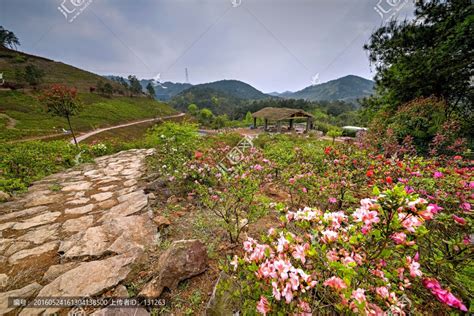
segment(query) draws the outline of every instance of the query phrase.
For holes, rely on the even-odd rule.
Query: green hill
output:
[[[159,85],[154,86],[155,91],[156,99],[162,101],[168,101],[181,92],[192,87],[192,85],[188,83],[175,83],[167,81],[162,83]],[[140,82],[145,92],[146,87],[151,80],[143,79]]]
[[[186,111],[189,104],[194,103],[200,108],[208,108],[216,115],[226,114],[233,118],[238,117],[239,109],[247,105],[250,101],[259,100],[270,99],[275,97],[266,94],[243,82],[235,80],[223,80],[210,83],[202,84],[197,85],[183,91],[171,99],[169,103],[175,108],[181,111]]]
[[[374,86],[374,82],[354,75],[350,75],[324,83],[307,87],[305,89],[292,93],[284,93],[281,97],[297,99],[303,99],[313,101],[321,101],[319,100],[332,101],[339,100],[353,102],[361,98],[371,95],[373,92]]]
[[[119,84],[103,77],[60,62],[56,62],[48,59],[13,51],[5,48],[0,48],[0,67],[5,83],[0,88],[0,141],[10,141],[51,135],[60,134],[63,128],[68,128],[65,119],[55,117],[47,113],[38,98],[43,88],[55,83],[59,83],[78,88],[82,109],[80,113],[72,118],[73,127],[79,132],[86,131],[100,127],[116,125],[122,123],[171,114],[177,112],[166,104],[144,97],[129,97],[120,95],[120,91],[125,94],[124,88]],[[27,65],[33,65],[45,73],[42,82],[33,89],[27,83],[17,79],[16,72],[21,71]],[[114,95],[108,97],[95,93],[90,93],[89,88],[94,87],[99,80],[110,83],[114,89]]]

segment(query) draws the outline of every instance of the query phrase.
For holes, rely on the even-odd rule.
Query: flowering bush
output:
[[[351,312],[376,315],[384,313],[403,314],[408,312],[439,309],[434,299],[459,311],[468,311],[458,295],[453,293],[436,278],[436,271],[431,270],[431,257],[420,249],[419,243],[429,234],[427,224],[440,213],[440,208],[399,185],[381,194],[375,189],[375,198],[363,198],[357,208],[344,211],[323,211],[313,208],[304,208],[297,211],[289,211],[282,219],[281,228],[270,230],[261,243],[251,238],[244,242],[244,256],[234,258],[231,263],[242,281],[242,294],[244,298],[244,308],[253,309],[264,315],[271,313],[309,315],[313,312]]]

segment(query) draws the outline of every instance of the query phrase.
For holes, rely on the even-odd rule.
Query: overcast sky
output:
[[[160,74],[161,81],[185,82],[185,68],[188,68],[190,82],[194,84],[226,79],[236,79],[244,81],[265,92],[292,90],[299,90],[311,84],[312,78],[318,74],[321,83],[350,74],[358,75],[369,79],[373,78],[366,52],[361,48],[372,32],[391,14],[397,12],[399,18],[409,17],[413,8],[411,1],[406,0],[58,0],[0,0],[0,25],[15,32],[21,41],[20,50],[60,61],[100,74],[128,75],[133,74],[140,78],[152,78]],[[58,8],[63,4],[64,15]],[[378,6],[380,14],[374,9]]]

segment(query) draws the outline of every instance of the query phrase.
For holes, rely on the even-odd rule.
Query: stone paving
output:
[[[55,309],[14,309],[8,305],[8,297],[16,296],[29,297],[58,297],[70,296],[93,297],[118,286],[126,277],[144,250],[155,242],[157,228],[155,223],[151,220],[152,214],[148,207],[148,197],[143,191],[141,179],[145,172],[144,158],[148,155],[152,154],[153,150],[129,150],[112,155],[98,158],[94,164],[86,164],[62,173],[55,174],[35,183],[24,196],[8,203],[0,204],[0,314],[10,313],[22,315],[33,315],[54,313]]]

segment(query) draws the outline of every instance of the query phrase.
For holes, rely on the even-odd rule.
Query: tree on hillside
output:
[[[375,79],[378,93],[377,102],[372,102],[371,107],[381,108],[385,106],[392,110],[396,110],[399,106],[416,98],[433,96],[447,101],[446,115],[450,115],[455,111],[472,114],[474,96],[473,87],[470,79],[474,74],[474,38],[473,34],[474,22],[474,5],[471,0],[424,0],[416,2],[415,18],[411,21],[406,20],[400,23],[393,21],[375,31],[371,36],[369,43],[363,47],[369,52],[370,61],[374,64],[377,73]]]
[[[214,116],[211,110],[204,108],[199,111],[199,121],[204,125],[210,125],[213,120]]]
[[[40,82],[41,84],[42,79],[44,76],[44,71],[40,69],[34,65],[29,65],[25,67],[24,74],[25,80],[32,86],[37,86]]]
[[[156,95],[155,90],[152,84],[150,83],[152,82],[149,82],[146,87],[147,90],[149,95],[151,98],[155,98]]]
[[[188,112],[190,115],[195,116],[197,115],[199,109],[198,108],[196,104],[193,103],[188,105]]]
[[[132,97],[134,94],[138,95],[142,93],[142,87],[139,81],[135,75],[130,75],[128,76],[129,84],[129,89],[131,93]]]
[[[78,144],[71,124],[70,117],[78,113],[80,109],[80,104],[77,98],[77,89],[57,84],[52,86],[47,90],[43,94],[40,99],[45,103],[47,107],[47,111],[54,115],[66,118],[67,121],[76,146]]]
[[[17,37],[14,33],[3,28],[3,26],[0,26],[0,46],[5,47],[6,47],[17,50],[17,46],[20,46],[20,43]]]

